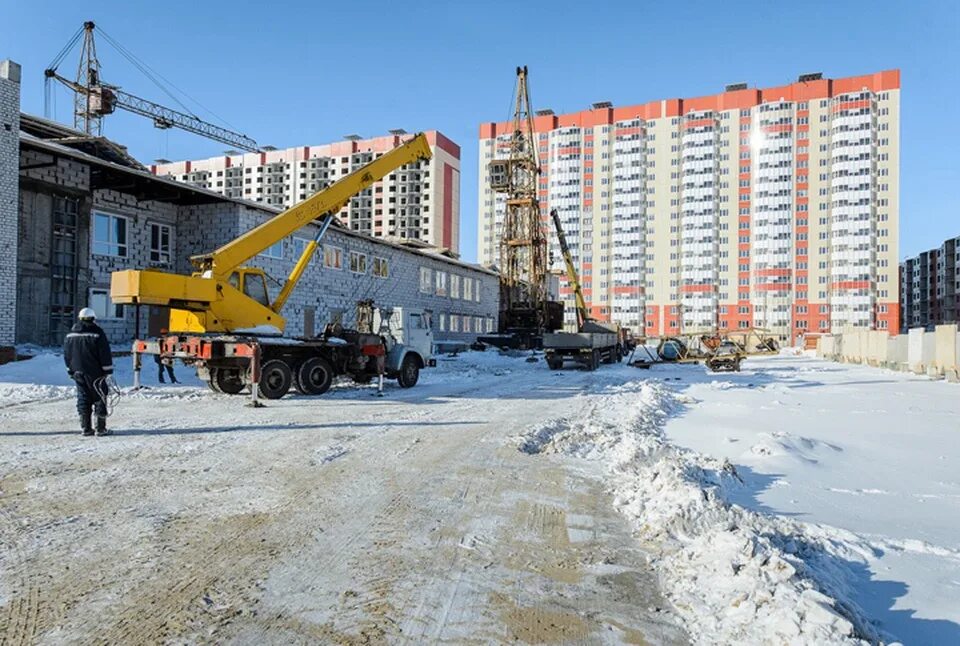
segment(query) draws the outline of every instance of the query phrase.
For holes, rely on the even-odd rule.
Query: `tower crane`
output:
[[[124,48],[98,28],[93,21],[87,21],[72,37],[44,72],[46,85],[45,100],[48,114],[51,95],[50,81],[57,81],[74,92],[74,127],[91,137],[101,137],[103,117],[120,109],[152,119],[156,127],[161,129],[178,128],[228,145],[233,148],[254,152],[259,150],[256,141],[247,136],[226,128],[204,121],[195,115],[173,109],[121,90],[119,86],[104,83],[101,77],[101,68],[97,53],[94,33],[95,29],[122,54],[129,59],[155,83],[160,84],[146,66],[138,61]],[[57,68],[82,37],[81,55],[75,80],[62,76]]]
[[[479,341],[501,346],[539,348],[544,332],[562,327],[563,303],[548,300],[547,285],[547,240],[541,216],[538,194],[540,165],[529,92],[527,67],[516,68],[517,80],[511,133],[507,158],[492,161],[489,166],[490,184],[493,190],[506,196],[502,235],[500,241],[500,293],[499,334],[481,337]]]

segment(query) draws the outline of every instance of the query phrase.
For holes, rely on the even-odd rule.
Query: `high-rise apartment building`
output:
[[[542,170],[539,192],[545,225],[549,209],[557,209],[570,242],[593,316],[659,336],[687,332],[762,327],[788,341],[801,335],[855,326],[895,330],[899,326],[898,249],[899,183],[899,71],[895,70],[833,80],[811,73],[788,85],[758,90],[739,83],[716,95],[687,99],[668,99],[622,108],[599,102],[586,111],[557,115],[548,109],[536,112],[535,127]],[[510,136],[511,123],[487,123],[480,126],[478,261],[496,264],[504,198],[488,189],[487,164],[500,156]],[[556,238],[551,233],[554,267],[560,269]],[[563,278],[563,298],[571,297]]]
[[[283,149],[269,149],[255,153],[231,153],[207,159],[170,162],[160,160],[150,168],[154,173],[215,191],[229,197],[249,200],[276,206],[292,206],[414,136],[398,130],[385,136],[367,139],[351,136],[340,142]],[[459,253],[459,221],[460,147],[438,131],[427,131],[427,136],[433,155],[432,159],[406,165],[357,195],[337,215],[350,229],[378,237],[416,240]]]
[[[900,295],[901,315],[900,330],[905,333],[909,328],[933,326],[946,323],[960,322],[960,237],[946,239],[939,248],[925,251],[914,257],[907,259],[900,264]]]

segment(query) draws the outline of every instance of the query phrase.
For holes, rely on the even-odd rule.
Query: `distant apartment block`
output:
[[[652,336],[720,329],[764,328],[786,340],[850,326],[896,330],[900,320],[898,300],[899,138],[900,73],[894,70],[833,80],[811,73],[788,85],[762,89],[733,84],[720,94],[688,99],[667,99],[622,108],[599,102],[586,111],[558,115],[549,110],[538,110],[535,122],[542,172],[539,193],[543,215],[558,208],[594,317],[615,321]],[[512,123],[487,123],[480,126],[478,262],[496,263],[505,200],[488,188],[487,164],[502,154],[511,134]],[[560,256],[551,230],[554,267],[559,269]],[[562,278],[561,294],[569,300],[570,291]]]
[[[222,156],[206,159],[171,162],[160,160],[150,168],[156,174],[212,190],[231,198],[244,199],[275,206],[292,206],[412,137],[403,131],[391,131],[391,135],[367,139],[351,136],[340,142],[250,153],[228,152]],[[350,229],[377,237],[405,240],[415,240],[459,253],[460,147],[438,131],[427,131],[427,135],[434,157],[429,161],[406,165],[355,197],[337,215]]]
[[[946,240],[939,248],[925,251],[900,263],[900,292],[901,314],[900,331],[904,332],[911,328],[932,326],[960,321],[960,236]]]

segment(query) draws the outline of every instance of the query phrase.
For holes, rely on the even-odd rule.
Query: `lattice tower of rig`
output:
[[[517,84],[508,159],[493,160],[490,165],[491,187],[494,191],[507,194],[500,247],[500,332],[506,332],[521,328],[543,330],[547,321],[547,290],[548,246],[540,211],[538,195],[539,158],[530,100],[526,66],[517,68]]]

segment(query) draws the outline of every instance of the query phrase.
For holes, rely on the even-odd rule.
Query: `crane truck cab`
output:
[[[385,374],[389,377],[396,378],[400,386],[406,388],[414,386],[419,378],[419,371],[428,366],[436,366],[436,361],[433,355],[433,345],[434,341],[431,312],[411,308],[398,307],[391,309],[381,309],[376,311],[374,317],[374,325],[386,342]]]

